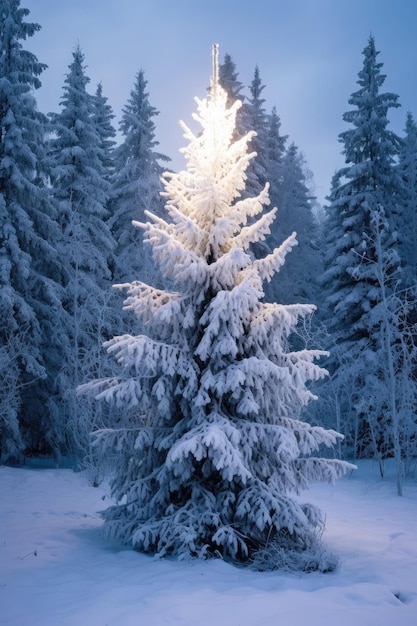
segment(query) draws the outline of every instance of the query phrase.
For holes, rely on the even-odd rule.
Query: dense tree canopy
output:
[[[29,11],[20,7],[19,0],[0,1],[0,276],[0,368],[3,384],[0,399],[0,445],[1,459],[20,458],[25,449],[46,450],[51,444],[50,421],[44,405],[50,392],[48,365],[52,358],[52,350],[48,337],[53,337],[54,331],[53,317],[60,314],[60,294],[57,282],[60,276],[60,263],[55,250],[58,234],[55,218],[56,214],[47,194],[44,138],[46,130],[46,117],[37,110],[34,92],[41,85],[39,77],[46,66],[38,61],[34,55],[23,48],[22,42],[36,33],[40,26],[26,21]]]
[[[75,397],[75,388],[92,372],[97,370],[102,341],[111,333],[111,274],[110,267],[113,258],[114,240],[107,224],[110,186],[105,165],[109,155],[105,150],[105,135],[102,124],[97,123],[97,98],[90,95],[87,91],[88,78],[85,74],[84,56],[77,45],[64,84],[60,113],[51,115],[51,130],[53,134],[49,146],[51,169],[52,194],[58,208],[61,233],[57,250],[66,266],[62,284],[64,294],[63,303],[69,322],[60,329],[64,350],[60,371],[57,377],[59,409],[64,424],[63,428],[70,442],[80,421],[89,424],[89,419],[81,409]]]
[[[148,279],[152,272],[152,265],[148,250],[143,248],[141,235],[131,228],[132,219],[143,220],[147,209],[159,213],[163,204],[161,198],[162,185],[160,179],[163,170],[159,162],[170,160],[156,151],[158,143],[155,137],[155,118],[159,113],[150,103],[144,71],[140,70],[137,75],[128,101],[124,108],[120,125],[122,141],[115,151],[115,171],[112,179],[111,216],[109,223],[116,241],[114,277],[115,282],[120,283],[137,278]]]

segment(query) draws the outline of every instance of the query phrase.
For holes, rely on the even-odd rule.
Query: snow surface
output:
[[[66,469],[21,469],[0,467],[0,623],[5,626],[156,626],[169,625],[192,626],[304,626],[308,624],[324,626],[415,626],[417,622],[417,482],[409,481],[405,486],[405,497],[398,497],[393,479],[380,480],[373,463],[361,463],[352,476],[339,480],[335,486],[314,485],[304,498],[320,506],[327,516],[325,541],[340,557],[340,565],[336,572],[329,574],[291,574],[280,572],[257,573],[216,560],[198,561],[156,560],[152,557],[106,542],[100,533],[101,521],[97,512],[110,504],[106,485],[95,488],[89,485],[85,474],[78,474]]]

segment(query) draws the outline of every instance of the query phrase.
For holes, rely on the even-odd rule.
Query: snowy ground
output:
[[[216,561],[178,562],[174,560],[156,561],[150,557],[106,543],[101,537],[98,511],[110,503],[104,486],[95,489],[88,484],[85,476],[68,470],[0,468],[0,623],[5,626],[276,626],[318,625],[323,626],[416,626],[417,619],[417,481],[407,483],[404,498],[397,497],[393,480],[380,481],[375,466],[363,463],[352,477],[339,481],[335,487],[316,485],[306,495],[306,499],[319,505],[327,514],[326,542],[340,557],[340,568],[332,574],[291,575],[282,573],[257,573]]]

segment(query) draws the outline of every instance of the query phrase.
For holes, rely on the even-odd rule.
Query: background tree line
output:
[[[34,95],[45,67],[22,44],[41,28],[25,20],[29,12],[16,0],[0,1],[1,16],[0,51],[0,377],[0,446],[2,462],[16,462],[31,454],[68,455],[77,459],[89,454],[89,431],[118,418],[106,408],[76,396],[78,384],[111,372],[114,365],[103,355],[102,342],[116,334],[135,330],[138,322],[129,310],[122,314],[122,294],[111,286],[137,280],[161,282],[139,232],[131,226],[132,220],[144,221],[146,209],[157,215],[163,210],[160,176],[170,159],[159,153],[155,137],[157,110],[151,105],[144,71],[138,72],[119,124],[120,142],[115,141],[114,115],[100,84],[90,92],[81,48],[75,47],[62,90],[60,112],[46,115],[38,111]],[[299,243],[268,287],[266,298],[271,302],[316,304],[319,310],[312,323],[302,325],[290,338],[294,345],[325,348],[331,354],[324,364],[330,376],[318,384],[319,401],[302,418],[339,430],[346,438],[339,451],[347,456],[377,457],[382,471],[385,457],[397,458],[399,482],[415,456],[416,413],[415,312],[416,253],[417,128],[411,113],[407,113],[403,138],[388,130],[390,109],[399,106],[397,95],[383,92],[384,76],[372,36],[363,51],[363,65],[358,75],[358,87],[349,100],[350,109],[342,116],[348,127],[339,136],[346,165],[334,174],[326,208],[319,213],[303,154],[281,131],[281,121],[275,106],[268,112],[259,67],[245,92],[232,57],[227,53],[220,67],[220,80],[231,102],[242,99],[236,133],[241,137],[249,130],[257,131],[250,148],[258,154],[249,168],[246,193],[254,197],[269,181],[271,202],[279,211],[269,236],[253,245],[253,254],[259,257],[295,230]]]

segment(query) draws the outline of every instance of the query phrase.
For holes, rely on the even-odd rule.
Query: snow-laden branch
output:
[[[127,296],[124,302],[124,309],[134,311],[138,317],[142,318],[146,322],[151,320],[157,315],[166,319],[172,316],[172,311],[160,314],[162,308],[167,309],[177,302],[181,294],[177,292],[170,292],[152,287],[141,281],[133,281],[132,283],[116,284],[114,288],[126,290]]]
[[[280,268],[285,262],[285,257],[297,243],[296,237],[296,233],[294,232],[278,247],[273,252],[262,259],[257,260],[252,264],[257,271],[262,281],[266,280],[270,281],[274,274],[278,272]]]
[[[245,250],[247,250],[251,244],[265,240],[265,238],[270,232],[270,227],[276,217],[277,209],[273,208],[272,210],[264,214],[254,223],[241,229],[239,234],[234,237],[232,245],[236,247],[241,247]]]

